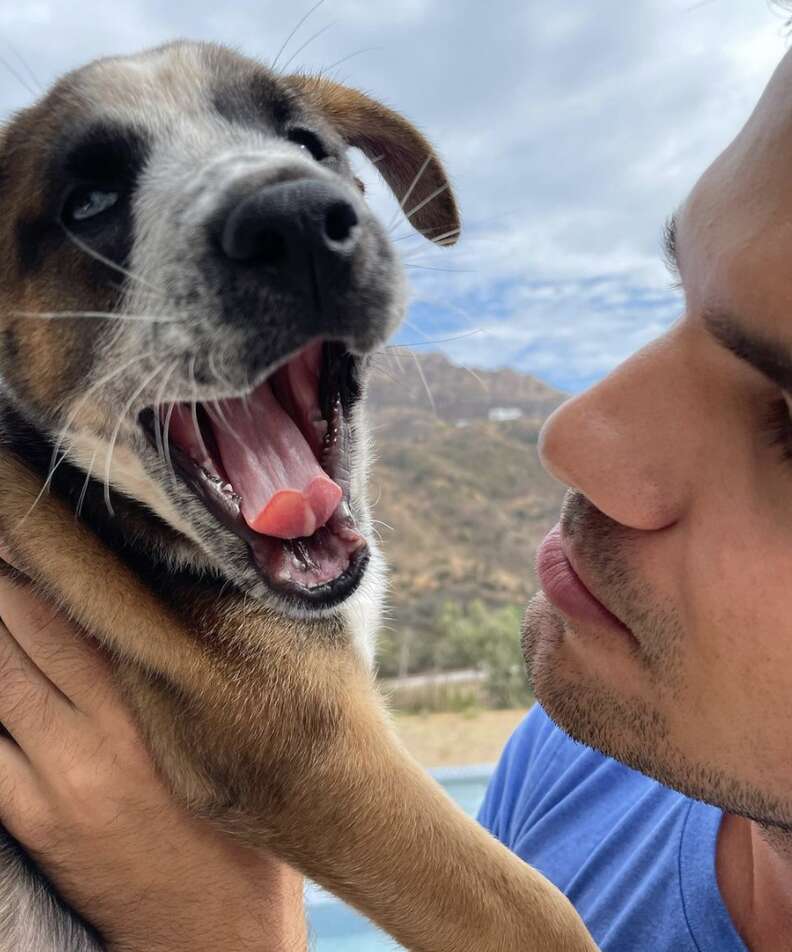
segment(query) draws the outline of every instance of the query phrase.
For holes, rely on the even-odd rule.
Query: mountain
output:
[[[374,429],[375,459],[371,494],[382,542],[392,573],[390,626],[397,632],[409,629],[421,638],[432,637],[432,621],[442,603],[450,600],[464,605],[477,598],[493,605],[524,604],[537,588],[532,564],[538,544],[557,519],[564,489],[543,471],[536,453],[537,436],[544,421],[566,396],[531,377],[512,370],[484,372],[458,367],[439,354],[412,355],[393,350],[380,357],[369,392],[369,407]]]

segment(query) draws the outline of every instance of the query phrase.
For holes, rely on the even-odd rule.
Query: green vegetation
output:
[[[464,607],[450,601],[443,603],[438,610],[430,637],[417,643],[412,631],[386,631],[379,652],[380,676],[403,679],[412,672],[418,671],[436,675],[441,672],[463,671],[468,673],[468,678],[452,681],[430,677],[411,685],[389,684],[395,705],[403,710],[463,710],[480,706],[498,709],[515,708],[528,705],[532,697],[520,650],[520,628],[522,609],[514,605],[492,607],[477,599]]]

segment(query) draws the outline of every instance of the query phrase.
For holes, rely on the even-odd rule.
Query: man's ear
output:
[[[374,162],[413,226],[427,238],[443,245],[455,244],[460,232],[459,211],[446,173],[430,144],[416,128],[399,114],[358,91],[320,77],[294,74],[286,79],[315,109],[319,110],[349,144],[360,149]]]

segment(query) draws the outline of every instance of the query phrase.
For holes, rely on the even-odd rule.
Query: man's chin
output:
[[[591,670],[581,666],[578,658],[572,658],[565,649],[567,621],[542,593],[529,603],[524,616],[522,631],[522,651],[536,698],[551,719],[566,733],[576,740],[649,774],[655,766],[644,759],[644,751],[660,749],[668,738],[664,720],[640,698],[616,695],[614,685],[598,680]]]
[[[541,677],[543,666],[553,659],[548,658],[559,646],[564,634],[564,622],[559,612],[553,607],[544,594],[540,593],[529,602],[523,617],[521,643],[524,661],[535,691],[537,675]]]

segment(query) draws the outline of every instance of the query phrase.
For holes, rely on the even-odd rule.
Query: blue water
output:
[[[401,947],[352,909],[315,887],[309,886],[306,893],[307,907],[313,940],[312,948],[319,952],[393,952]],[[492,766],[440,769],[432,772],[454,800],[470,815],[475,815],[483,799]]]

